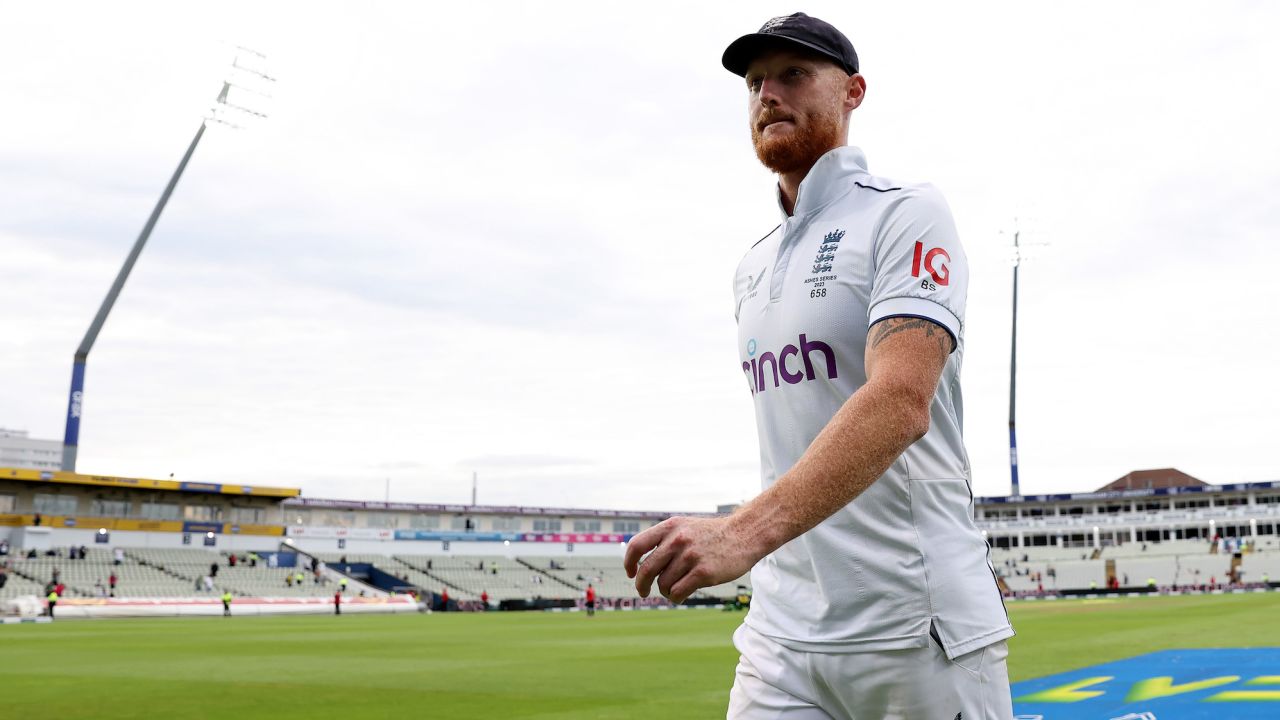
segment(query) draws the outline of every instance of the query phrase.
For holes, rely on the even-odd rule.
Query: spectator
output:
[[[291,587],[293,583],[293,575],[294,574],[290,573],[285,576],[286,587]]]
[[[216,577],[219,569],[219,566],[217,562],[212,562],[210,568],[209,575],[212,577]]]
[[[203,577],[203,582],[205,589],[211,592],[214,590],[214,581],[212,576],[207,575]]]
[[[489,596],[486,590],[482,590],[481,596],[481,600],[484,611],[489,609]],[[0,583],[0,587],[2,587],[2,583]]]
[[[432,560],[428,558],[427,563],[427,569],[428,571],[432,570]]]
[[[87,559],[87,546],[81,545],[79,549],[79,559],[83,560]]]
[[[114,598],[114,593],[117,586],[118,578],[114,571],[110,575],[108,580],[109,584],[110,595]]]
[[[256,567],[259,557],[256,552],[249,552],[248,556],[250,567]]]
[[[228,563],[229,567],[235,568],[237,564],[237,557],[234,553],[229,556]]]
[[[59,582],[55,584],[55,590],[61,598],[65,593],[66,587],[64,583]]]
[[[26,559],[37,559],[37,552],[33,547],[27,551]]]
[[[342,591],[338,591],[334,593],[334,599],[333,599],[335,615],[340,615],[341,611],[340,609],[341,605]]]
[[[7,540],[0,540],[0,556],[7,556],[9,553],[9,544]]]
[[[443,588],[441,595],[441,611],[448,612],[449,596],[447,588]]]
[[[60,577],[60,569],[55,566],[52,570],[52,581],[56,584]]]
[[[8,576],[7,574],[7,570],[3,568],[0,568],[0,590],[2,590],[7,583]]]
[[[345,564],[349,561],[347,561],[347,557],[344,553],[340,558],[340,564]]]
[[[113,560],[115,565],[119,565],[123,564],[124,558],[124,551],[120,548],[115,548],[113,551]]]
[[[37,527],[42,526],[42,517],[41,513],[36,512],[33,517],[33,525]],[[50,614],[52,617],[52,612]]]
[[[1126,573],[1124,574],[1123,575],[1123,585],[1127,587],[1129,584],[1129,579],[1127,573]]]
[[[348,578],[344,577],[340,579],[340,587],[339,592],[345,593],[348,583]]]

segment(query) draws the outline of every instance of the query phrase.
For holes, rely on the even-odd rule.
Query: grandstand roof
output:
[[[1095,491],[1100,492],[1164,488],[1207,487],[1209,484],[1174,468],[1157,469],[1133,471]]]

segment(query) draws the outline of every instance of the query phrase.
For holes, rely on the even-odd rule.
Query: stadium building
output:
[[[217,564],[213,585],[242,597],[327,597],[343,581],[369,598],[410,592],[438,603],[447,591],[452,605],[472,609],[486,596],[494,607],[572,606],[591,583],[605,603],[652,604],[663,600],[640,600],[620,567],[623,548],[631,536],[677,513],[563,508],[374,502],[302,497],[298,489],[100,476],[24,468],[0,468],[0,564],[9,566],[0,599],[43,594],[56,567],[71,597],[102,597],[105,578],[114,573],[121,580],[107,592],[114,597],[175,597],[214,592],[205,578]],[[1172,469],[1134,472],[1091,493],[975,498],[975,518],[992,548],[992,561],[1003,590],[1013,596],[1268,585],[1280,575],[1277,528],[1280,523],[1280,481],[1213,486]],[[699,592],[694,601],[715,602],[736,597],[747,577]],[[84,546],[87,558],[70,560],[70,554]]]

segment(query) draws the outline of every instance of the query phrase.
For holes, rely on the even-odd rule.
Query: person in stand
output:
[[[229,556],[228,563],[229,567],[235,568],[238,560],[237,557],[234,553]]]
[[[589,583],[585,593],[585,604],[588,617],[593,616],[595,612],[596,598],[596,592],[593,585]]]
[[[87,550],[86,546],[82,545],[79,548],[79,559],[83,560],[87,559]]]
[[[334,598],[333,602],[335,615],[341,615],[341,610],[342,592],[337,590],[334,594]]]
[[[118,577],[114,571],[112,571],[108,579],[109,588],[111,596],[114,597],[118,581]]]
[[[256,567],[259,559],[258,553],[254,552],[250,552],[248,556],[250,567],[252,568]]]
[[[113,548],[113,564],[117,566],[123,564],[124,556],[124,551],[120,548]]]
[[[489,596],[486,590],[482,590],[481,596],[481,600],[484,610],[489,610]]]
[[[52,571],[52,579],[54,583],[58,582],[60,575],[60,570],[58,567],[54,567]]]
[[[209,575],[216,578],[219,568],[218,562],[213,562],[210,566]]]
[[[223,616],[231,616],[231,605],[233,597],[229,590],[225,590],[221,598],[224,607]]]
[[[344,577],[340,579],[339,586],[340,584],[339,593],[345,593],[348,583],[348,578]]]

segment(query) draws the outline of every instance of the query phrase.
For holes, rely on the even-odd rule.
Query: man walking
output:
[[[969,465],[961,434],[960,366],[963,355],[967,265],[949,210],[938,191],[930,185],[898,183],[869,174],[862,150],[847,145],[851,114],[865,99],[866,86],[853,45],[837,28],[798,12],[775,19],[728,45],[721,64],[745,80],[752,141],[759,160],[777,174],[781,224],[750,248],[739,266],[734,283],[741,369],[753,400],[761,449],[763,493],[725,519],[672,518],[635,536],[623,562],[644,597],[655,581],[665,597],[681,603],[697,589],[734,580],[751,569],[754,594],[749,612],[733,638],[741,655],[729,704],[730,718],[959,718],[975,720],[1012,718],[1004,641],[1012,635],[983,540],[973,522]]]
[[[231,616],[231,605],[233,597],[229,590],[225,590],[221,597],[222,603],[224,607],[223,616]]]

